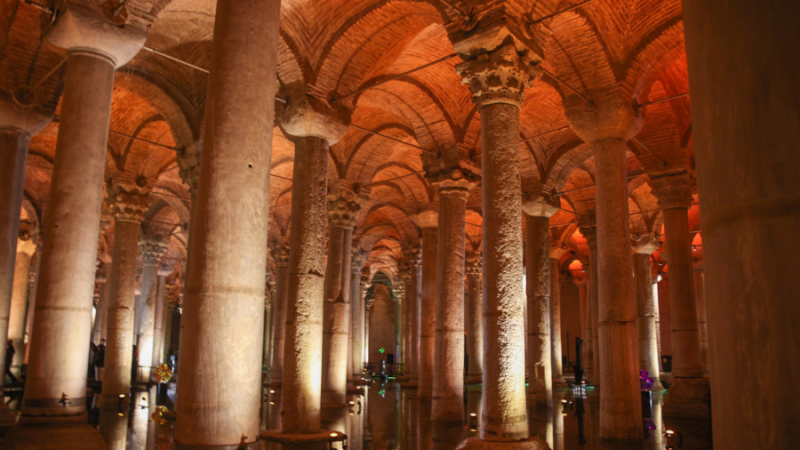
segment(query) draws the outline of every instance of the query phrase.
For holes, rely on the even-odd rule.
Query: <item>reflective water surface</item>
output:
[[[455,450],[464,439],[479,434],[481,410],[481,386],[470,386],[465,389],[465,415],[463,425],[447,427],[430,420],[431,401],[417,398],[415,389],[403,389],[398,383],[373,381],[370,385],[349,391],[347,408],[321,411],[323,429],[343,432],[347,435],[346,448],[352,450],[408,449],[413,450]],[[631,444],[601,440],[598,436],[599,412],[599,390],[589,388],[585,390],[563,390],[554,393],[554,408],[550,413],[529,411],[530,434],[543,438],[553,450],[604,450],[608,449],[655,450],[679,449],[704,450],[712,448],[710,421],[669,418],[662,415],[662,407],[665,391],[652,393],[652,406],[644,408],[645,420],[642,426],[648,438]],[[132,450],[171,449],[174,416],[172,412],[175,398],[175,384],[149,387],[138,387],[133,390],[128,408],[114,408],[107,411],[96,408],[96,396],[88,415],[90,423],[98,428],[113,448]],[[262,430],[280,428],[280,389],[264,387]],[[19,401],[12,392],[10,404],[13,410]],[[279,449],[275,444],[265,444],[265,449]],[[340,441],[332,447],[344,449]]]

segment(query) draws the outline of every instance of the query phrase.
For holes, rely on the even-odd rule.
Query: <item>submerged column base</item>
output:
[[[458,448],[458,450],[539,450],[551,450],[545,441],[537,437],[530,437],[522,441],[501,442],[491,441],[486,441],[482,440],[478,437],[473,437],[465,440]]]
[[[681,378],[672,376],[673,384],[667,391],[667,395],[664,397],[663,416],[711,420],[710,403],[710,380],[707,378]]]

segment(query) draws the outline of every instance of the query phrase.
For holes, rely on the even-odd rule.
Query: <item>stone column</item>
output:
[[[412,244],[411,246],[404,250],[404,257],[408,264],[410,276],[409,287],[407,293],[407,298],[409,302],[410,329],[409,344],[409,355],[411,362],[410,366],[409,383],[409,387],[417,387],[419,379],[419,340],[420,320],[419,313],[421,305],[421,285],[422,281],[421,266],[422,262],[421,257],[421,247]]]
[[[560,297],[561,283],[559,267],[559,259],[566,251],[561,248],[550,248],[550,265],[549,276],[551,285],[550,292],[550,330],[552,350],[551,354],[552,362],[552,366],[553,388],[563,388],[567,387],[567,383],[563,375],[562,344],[561,335],[561,318]]]
[[[154,329],[153,336],[153,348],[152,367],[156,367],[164,363],[164,351],[166,322],[169,316],[167,313],[167,292],[166,278],[173,272],[173,265],[166,265],[162,263],[158,268],[157,277],[157,288],[155,304]]]
[[[456,43],[456,51],[466,60],[456,66],[456,70],[469,86],[481,117],[481,157],[484,224],[483,233],[483,317],[485,328],[482,422],[479,438],[468,439],[461,448],[483,448],[509,445],[514,448],[537,448],[543,442],[536,438],[529,438],[525,391],[525,356],[523,272],[521,181],[519,171],[519,117],[525,89],[541,74],[538,64],[541,58],[527,49],[519,49],[512,43],[507,43],[498,48],[474,48],[480,41]],[[515,39],[511,34],[503,42]]]
[[[361,276],[364,259],[360,251],[353,250],[352,255],[351,278],[351,310],[352,314],[351,327],[352,344],[351,355],[351,378],[354,384],[360,384],[363,373],[362,371],[364,359],[363,346],[364,348],[364,298],[361,287]]]
[[[553,378],[552,371],[552,353],[550,317],[551,298],[550,266],[549,262],[550,248],[549,217],[558,211],[555,200],[548,197],[542,197],[525,203],[526,217],[526,287],[528,324],[527,363],[529,407],[535,410],[544,411],[553,408],[552,397]]]
[[[413,316],[411,310],[413,299],[413,295],[411,266],[405,258],[398,261],[398,267],[399,277],[402,284],[402,292],[403,296],[400,303],[401,310],[400,331],[401,336],[400,347],[400,361],[402,364],[402,377],[396,377],[406,383],[410,377],[410,371],[412,356],[410,353],[411,343],[411,321]]]
[[[15,263],[21,271],[30,266],[30,258],[24,251],[21,255],[17,248],[24,184],[24,180],[28,146],[31,136],[43,128],[49,121],[46,114],[33,104],[28,107],[21,106],[18,98],[5,91],[0,91],[0,161],[4,162],[0,165],[0,336],[7,336],[14,341],[16,351],[15,362],[26,353],[23,347],[18,345],[16,334],[21,336],[16,327],[11,331],[9,322],[12,299],[17,292],[17,283],[15,279]],[[0,423],[15,421],[5,402],[0,402]],[[0,351],[0,362],[5,365],[6,343],[4,339]],[[3,387],[0,385],[0,398],[3,398]],[[22,313],[24,318],[24,298],[22,298]],[[20,261],[16,264],[14,259],[21,257]],[[27,278],[22,278],[23,285]],[[21,278],[28,274],[20,274]]]
[[[13,286],[9,315],[8,332],[8,339],[12,341],[16,352],[12,361],[11,370],[16,376],[20,377],[25,354],[24,330],[26,309],[28,296],[29,277],[33,255],[36,250],[36,246],[32,239],[21,240],[17,239]]]
[[[420,306],[418,311],[419,321],[419,346],[418,369],[419,373],[418,386],[418,397],[425,399],[431,399],[433,394],[433,385],[435,348],[436,310],[438,287],[438,216],[437,212],[432,210],[425,210],[413,218],[422,231],[422,285]]]
[[[695,286],[699,337],[704,374],[707,378],[709,372],[708,339],[707,322],[707,314],[705,302],[705,284],[703,266],[702,260],[695,260],[694,267],[694,284]]]
[[[664,403],[664,415],[707,418],[709,414],[710,403],[709,380],[705,377],[700,344],[698,320],[691,249],[692,236],[689,229],[688,210],[692,202],[690,179],[688,172],[683,172],[651,177],[650,183],[657,198],[664,218],[665,244],[667,255],[669,278],[670,319],[672,335],[672,384]]]
[[[786,374],[800,373],[798,349],[800,306],[795,282],[787,282],[786,273],[798,273],[800,248],[796,225],[800,222],[800,176],[797,147],[800,112],[797,107],[797,83],[800,73],[796,57],[800,35],[800,15],[795,2],[772,0],[756,2],[727,2],[722,9],[719,2],[705,0],[683,1],[695,153],[702,228],[713,398],[713,439],[715,448],[757,448],[766,444],[774,448],[791,448],[797,444],[799,390],[787,385]]]
[[[255,337],[263,335],[264,280],[266,272],[272,132],[274,120],[274,100],[278,42],[280,1],[220,0],[217,4],[205,114],[202,157],[200,162],[198,187],[192,220],[190,254],[183,311],[180,351],[180,373],[177,389],[175,444],[176,450],[241,447],[258,449],[262,351],[261,340]]]
[[[281,430],[266,432],[279,435],[317,436],[321,433],[320,420],[322,369],[325,251],[329,147],[339,141],[346,133],[349,125],[349,113],[344,107],[335,112],[324,102],[308,94],[303,84],[285,87],[288,97],[287,103],[280,111],[280,124],[285,134],[295,142],[295,153],[293,175],[289,273],[284,358],[284,371],[281,410]],[[337,332],[347,336],[346,319],[336,327]],[[341,347],[341,357],[346,365],[346,339]],[[344,375],[345,365],[340,365],[341,380],[346,381]]]
[[[88,362],[87,340],[91,334],[91,306],[102,198],[111,102],[115,69],[130,60],[140,49],[146,38],[144,31],[131,24],[121,27],[108,26],[100,10],[71,2],[46,37],[54,46],[68,50],[67,65],[50,195],[45,222],[41,266],[30,345],[30,354],[22,413],[27,416],[59,416],[82,414],[85,410],[86,381]]]
[[[478,384],[482,382],[483,364],[483,327],[482,316],[481,273],[482,259],[479,251],[468,252],[466,264],[467,289],[466,312],[467,352],[469,356],[467,379],[464,384]]]
[[[432,402],[432,419],[445,428],[463,424],[464,419],[464,403],[463,399],[464,383],[464,284],[465,277],[466,205],[470,189],[479,181],[478,171],[466,155],[462,156],[457,145],[442,147],[434,159],[429,154],[423,155],[423,165],[428,179],[437,190],[439,199],[438,230],[437,280],[435,342]]]
[[[98,299],[92,337],[92,342],[99,346],[106,336],[107,322],[108,297],[107,274],[110,268],[110,264],[98,260],[95,280]]]
[[[325,279],[322,376],[322,391],[321,396],[323,408],[330,409],[344,408],[346,404],[348,361],[348,351],[351,314],[350,303],[353,229],[360,209],[356,194],[348,188],[336,186],[331,188],[328,197],[329,246]]]
[[[363,267],[360,282],[360,290],[364,304],[363,330],[363,334],[362,359],[363,363],[369,363],[369,314],[374,301],[374,299],[368,297],[368,290],[370,286],[371,274],[371,267],[367,265]]]
[[[599,346],[599,329],[598,314],[599,300],[598,277],[599,279],[598,269],[596,228],[591,229],[595,232],[591,236],[588,242],[589,246],[589,262],[586,269],[590,272],[589,279],[589,295],[588,299],[590,304],[591,318],[591,336],[592,376],[592,383],[595,387],[599,387],[601,383],[600,375],[601,371],[601,364]]]
[[[587,261],[583,263],[583,269],[586,279],[586,291],[585,328],[584,326],[585,334],[583,348],[584,379],[587,385],[593,384],[597,379],[596,375],[597,359],[597,353],[595,349],[596,340],[594,338],[596,327],[596,278],[594,274],[594,267],[593,260],[596,247],[596,228],[593,226],[580,227],[581,234],[586,238],[589,249],[589,256]]]
[[[654,380],[652,391],[664,390],[660,380],[660,370],[658,344],[658,335],[660,331],[657,323],[658,299],[654,295],[651,258],[652,253],[656,251],[658,246],[657,239],[651,234],[645,234],[638,237],[633,244],[633,252],[634,271],[637,287],[638,311],[637,324],[639,339],[639,368],[647,371]]]
[[[146,284],[143,279],[141,295],[142,300],[140,308],[135,312],[139,315],[138,328],[137,358],[139,366],[137,370],[137,382],[144,383],[149,382],[153,368],[156,305],[158,301],[159,279],[157,266],[159,261],[168,248],[164,243],[153,240],[143,240],[139,245],[143,263],[143,278],[147,277],[150,281]]]
[[[630,99],[618,88],[603,92],[590,92],[591,107],[587,107],[587,101],[576,95],[565,100],[565,108],[571,127],[582,140],[592,145],[596,172],[596,207],[597,223],[598,311],[600,366],[600,379],[603,391],[601,398],[600,437],[612,439],[639,439],[643,438],[642,425],[641,396],[639,391],[638,358],[635,321],[636,309],[629,228],[626,150],[627,141],[637,134],[643,122],[640,111],[633,111]]]
[[[282,244],[272,253],[276,264],[276,294],[272,306],[272,320],[273,324],[271,374],[271,384],[275,386],[281,385],[283,378],[284,356],[287,304],[289,275],[288,269],[289,257],[289,248],[287,244]]]
[[[111,450],[124,450],[126,445],[126,424],[131,383],[134,325],[134,314],[137,260],[137,252],[141,223],[147,208],[148,198],[132,189],[126,190],[117,185],[111,188],[109,194],[113,202],[114,232],[113,260],[110,275],[110,297],[108,306],[107,335],[103,381],[100,402],[101,413],[100,432]]]

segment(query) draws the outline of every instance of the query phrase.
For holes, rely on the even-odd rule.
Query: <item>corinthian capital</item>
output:
[[[482,257],[481,252],[477,251],[472,251],[467,253],[466,264],[466,275],[469,277],[480,277],[482,272]]]
[[[516,46],[510,43],[487,53],[483,53],[456,65],[455,69],[458,75],[462,77],[462,83],[468,85],[473,95],[473,100],[479,108],[496,103],[512,104],[521,107],[525,97],[525,89],[531,86],[544,73],[539,66],[540,59],[527,50],[518,50]]]
[[[149,202],[149,198],[145,195],[122,191],[118,191],[110,195],[112,203],[112,212],[115,222],[122,222],[141,223],[144,219],[144,214],[148,208]]]
[[[663,210],[680,208],[687,209],[691,206],[693,184],[690,174],[686,171],[680,171],[676,173],[668,173],[660,175],[653,175],[648,183],[651,187],[654,194],[658,200],[659,207]]]
[[[333,188],[329,191],[328,198],[328,216],[331,227],[351,229],[354,227],[364,199],[357,195],[351,188],[338,186]]]
[[[144,239],[139,242],[139,251],[145,264],[156,264],[162,256],[167,252],[167,244],[158,240]]]
[[[470,189],[477,185],[480,179],[480,170],[470,159],[467,152],[461,151],[457,145],[441,146],[435,154],[423,153],[422,158],[423,168],[432,185],[438,188],[441,195],[462,195],[465,199]]]
[[[285,244],[280,244],[277,249],[272,250],[272,255],[277,267],[288,267],[289,257],[289,246]]]

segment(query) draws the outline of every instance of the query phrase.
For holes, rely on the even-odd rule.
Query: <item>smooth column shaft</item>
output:
[[[466,310],[467,346],[467,354],[469,355],[468,372],[468,379],[474,382],[480,382],[483,370],[483,337],[482,308],[481,281],[480,272],[476,273],[471,273],[467,275],[467,306]]]
[[[292,193],[291,236],[291,250],[289,260],[289,283],[286,320],[282,403],[281,432],[291,434],[307,434],[320,432],[321,376],[322,368],[324,281],[326,205],[329,147],[326,140],[314,137],[297,137],[295,143],[295,152]]]
[[[483,413],[480,438],[485,441],[503,441],[520,440],[528,437],[528,426],[525,390],[525,349],[522,238],[521,181],[519,171],[519,107],[512,104],[496,103],[480,108],[481,121],[482,199],[484,215],[483,243],[484,337]]]
[[[668,261],[669,279],[670,319],[672,335],[673,376],[680,378],[699,378],[704,376],[699,336],[693,269],[693,261],[691,255],[691,236],[689,230],[687,208],[673,208],[663,210]]]
[[[661,390],[658,345],[658,333],[657,322],[658,300],[654,296],[652,276],[651,254],[633,254],[634,270],[637,286],[638,310],[638,321],[637,325],[639,336],[639,368],[647,371],[651,378],[655,379],[654,390]]]
[[[359,380],[362,375],[363,362],[364,332],[364,298],[360,290],[361,267],[354,265],[351,274],[351,311],[352,315],[351,330],[352,341],[351,358],[352,362],[351,373],[353,380]]]
[[[435,349],[436,310],[438,290],[438,231],[436,227],[422,228],[422,287],[419,311],[419,356],[418,360],[419,368],[418,397],[430,399],[432,397],[433,385]]]
[[[13,341],[16,352],[12,361],[12,372],[19,376],[24,361],[25,351],[24,334],[25,316],[27,303],[29,282],[28,280],[35,246],[31,241],[19,241],[15,264],[13,289],[9,314],[8,339]]]
[[[164,362],[164,349],[166,320],[166,316],[165,312],[167,308],[166,301],[166,276],[158,274],[157,283],[157,289],[155,303],[153,343],[152,367],[156,367]]]
[[[626,439],[639,439],[643,438],[641,401],[638,371],[638,350],[636,341],[635,314],[636,309],[628,213],[627,170],[625,141],[618,139],[607,139],[594,142],[594,153],[596,168],[597,204],[597,225],[598,309],[600,376],[603,393],[600,400],[600,437]]]
[[[69,51],[49,203],[45,223],[43,248],[32,329],[23,414],[30,415],[70,415],[84,412],[88,358],[87,346],[91,331],[91,313],[101,206],[103,195],[103,181],[115,67],[114,62],[103,56],[81,51]],[[66,394],[72,402],[66,408],[57,402]]]
[[[549,256],[549,219],[545,217],[526,216],[527,245],[526,272],[527,308],[528,318],[527,370],[528,374],[528,393],[531,398],[531,407],[538,409],[552,408],[552,385],[553,381],[551,361],[550,320],[548,309],[549,299],[551,292]]]
[[[551,285],[550,294],[550,334],[552,349],[552,369],[553,385],[563,387],[567,384],[563,375],[561,328],[560,287],[559,264],[558,259],[549,259],[550,266],[549,277]]]
[[[277,271],[276,294],[272,306],[272,343],[273,347],[272,351],[271,374],[273,384],[278,384],[282,383],[283,376],[284,356],[287,304],[289,276],[288,267],[288,261],[279,261],[277,264]]]
[[[274,101],[280,9],[280,0],[219,0],[217,4],[205,114],[205,125],[196,204],[194,208],[191,232],[191,263],[188,269],[180,345],[180,375],[177,390],[175,437],[176,449],[236,445],[244,435],[248,444],[258,441],[261,391],[262,340],[264,321],[264,283],[266,274],[272,133],[274,122]]]
[[[156,261],[151,261],[145,260],[142,278],[143,278],[139,306],[136,312],[138,316],[137,325],[137,333],[138,337],[137,346],[137,358],[139,367],[137,369],[137,381],[142,382],[148,382],[152,373],[154,342],[155,320],[155,311],[158,292],[158,278],[157,274]],[[149,281],[145,284],[144,280],[145,276]]]
[[[438,299],[436,311],[435,350],[435,362],[433,378],[432,413],[433,420],[443,424],[462,423],[464,416],[463,387],[464,383],[464,301],[466,201],[468,193],[467,189],[449,190],[440,189],[438,251]]]
[[[338,227],[332,226],[330,230],[326,276],[325,311],[325,320],[323,332],[323,358],[322,403],[342,408],[346,404],[348,352],[351,313],[350,308],[350,285],[349,280],[351,269],[352,228]]]

